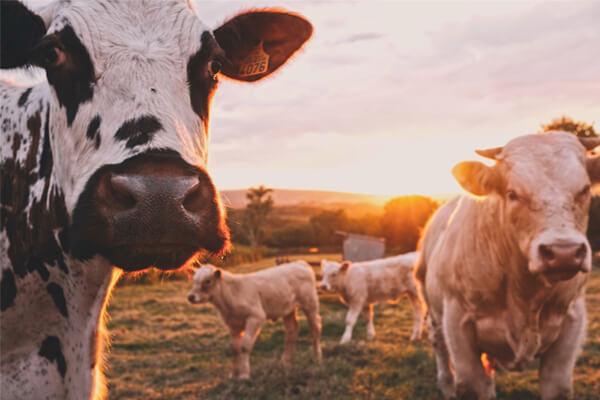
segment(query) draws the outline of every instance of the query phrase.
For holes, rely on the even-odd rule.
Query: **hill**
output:
[[[272,196],[276,206],[293,205],[311,205],[332,206],[337,206],[345,204],[370,204],[381,208],[392,196],[383,196],[341,192],[329,191],[307,190],[279,189],[274,189]],[[230,208],[241,208],[245,207],[247,201],[245,196],[247,189],[239,189],[235,190],[224,190],[220,191],[224,205]]]

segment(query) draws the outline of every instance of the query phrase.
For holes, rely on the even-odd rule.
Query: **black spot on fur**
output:
[[[66,25],[62,30],[43,38],[40,43],[32,53],[31,62],[35,65],[45,68],[48,81],[55,89],[60,105],[65,107],[68,125],[71,125],[77,113],[79,105],[90,100],[93,96],[93,85],[95,81],[95,74],[93,65],[88,52],[75,33],[70,25]],[[48,64],[44,56],[52,47],[59,47],[64,50],[66,60],[58,66]]]
[[[100,115],[96,115],[90,122],[87,129],[86,135],[89,140],[93,140],[95,143],[95,148],[98,149],[100,145],[100,140],[99,129],[101,121]]]
[[[28,134],[19,146],[23,146],[29,142],[24,162],[16,162],[16,153],[0,165],[0,202],[2,206],[0,214],[0,226],[6,229],[8,240],[8,256],[12,266],[12,270],[18,277],[37,271],[43,280],[48,280],[47,266],[58,266],[63,272],[68,273],[62,250],[55,238],[54,233],[57,229],[66,229],[69,221],[63,194],[59,192],[50,192],[50,179],[52,168],[52,155],[49,142],[48,113],[46,116],[43,147],[40,155],[39,149],[41,136],[41,121],[40,114],[36,113],[27,120]],[[30,203],[30,189],[39,179],[43,180],[42,197],[37,201]],[[14,140],[21,135],[15,134]],[[29,213],[25,213],[29,206]]]
[[[21,2],[13,1],[0,1],[0,40],[1,44],[0,55],[0,68],[14,68],[26,65],[29,52],[39,41],[44,36],[46,29],[42,19],[27,9]]]
[[[14,304],[14,300],[16,296],[16,288],[15,279],[12,271],[7,269],[3,271],[2,279],[0,283],[0,311],[3,311]]]
[[[42,153],[40,159],[40,163],[39,172],[40,178],[49,178],[53,165],[53,159],[50,145],[49,122],[49,107],[46,112],[44,132],[44,137]]]
[[[162,129],[162,125],[156,117],[147,115],[149,116],[144,116],[124,122],[114,135],[115,139],[123,141],[127,140],[126,147],[130,148],[147,143],[152,140],[154,133]]]
[[[208,125],[210,100],[217,86],[217,81],[211,78],[206,76],[205,72],[209,61],[218,47],[217,43],[211,34],[206,30],[201,37],[202,46],[198,52],[190,57],[187,66],[187,79],[189,83],[190,91],[190,99],[194,110],[204,123]]]
[[[32,88],[28,88],[30,89],[25,90],[19,98],[17,103],[19,107],[22,107],[26,102],[32,90]]]
[[[98,133],[99,133],[99,129],[101,121],[101,119],[99,115],[95,115],[92,119],[89,124],[87,130],[86,135],[88,139],[93,140]]]
[[[49,277],[49,272],[46,266],[42,260],[39,257],[35,256],[30,256],[27,263],[27,268],[29,272],[32,272],[37,271],[42,279],[45,281],[47,281]]]
[[[68,317],[68,311],[66,306],[66,302],[63,291],[62,287],[55,283],[52,282],[47,285],[47,291],[52,297],[56,306],[61,314],[66,317]]]
[[[55,336],[48,336],[43,342],[39,351],[38,354],[41,357],[47,358],[51,362],[56,361],[58,370],[62,377],[64,378],[67,368],[66,361],[62,352],[60,340]]]

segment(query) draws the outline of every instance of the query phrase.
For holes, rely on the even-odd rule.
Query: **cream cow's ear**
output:
[[[350,266],[350,262],[346,261],[341,264],[340,269],[341,272],[346,272]]]
[[[452,170],[452,174],[459,184],[467,191],[478,196],[485,196],[498,189],[498,181],[496,172],[493,167],[490,167],[480,162],[474,161],[467,161],[457,164]]]

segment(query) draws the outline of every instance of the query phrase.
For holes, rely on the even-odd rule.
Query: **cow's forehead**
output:
[[[548,133],[522,136],[512,140],[503,148],[501,160],[507,166],[509,183],[516,183],[522,186],[535,186],[537,191],[546,188],[560,187],[564,190],[578,190],[588,179],[585,167],[586,154],[584,148],[573,134],[562,132],[551,132]]]
[[[101,1],[74,0],[67,2],[61,2],[52,9],[50,26],[48,28],[48,33],[58,32],[67,25],[71,26],[87,49],[96,67],[100,69],[111,60],[113,55],[123,51],[131,52],[140,54],[150,58],[154,56],[163,58],[168,55],[185,58],[197,51],[200,46],[200,35],[209,28],[201,22],[190,8],[182,1],[147,0],[139,1]]]
[[[209,265],[203,265],[203,266],[196,270],[195,274],[194,275],[194,280],[197,281],[201,281],[214,273],[215,268]]]
[[[339,269],[339,268],[341,264],[340,264],[336,262],[328,261],[323,263],[323,270],[325,273],[329,273],[334,272]]]

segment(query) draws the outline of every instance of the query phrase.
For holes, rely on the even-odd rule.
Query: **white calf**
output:
[[[313,343],[314,358],[321,361],[320,335],[321,331],[321,321],[314,272],[305,261],[296,261],[250,274],[235,274],[224,271],[211,265],[204,265],[196,271],[188,298],[191,303],[211,302],[215,306],[230,330],[233,356],[233,378],[250,379],[249,355],[264,323],[268,319],[274,321],[283,317],[286,334],[282,360],[287,364],[291,359],[299,329],[296,311],[299,306],[306,316]]]
[[[373,303],[384,301],[394,301],[407,294],[412,304],[414,312],[414,323],[410,341],[420,338],[424,319],[424,314],[422,304],[418,296],[417,288],[413,276],[413,267],[418,254],[414,252],[392,257],[364,262],[351,263],[347,262],[342,263],[323,260],[321,264],[323,277],[320,287],[325,290],[333,290],[340,294],[341,301],[350,307],[346,317],[346,328],[340,343],[344,344],[351,340],[353,329],[361,310],[368,322],[367,329],[368,340],[372,340],[375,336],[375,330],[373,322]]]

